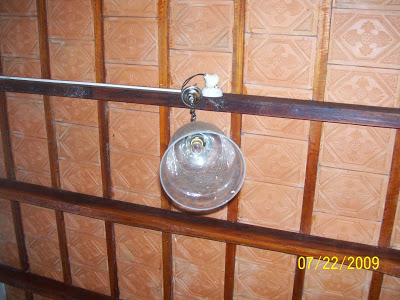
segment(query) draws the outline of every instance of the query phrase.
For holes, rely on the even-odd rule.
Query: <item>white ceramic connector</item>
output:
[[[219,82],[219,78],[217,74],[206,74],[208,73],[204,74],[205,83],[205,87],[202,90],[202,95],[206,97],[222,97],[223,95],[222,89],[217,86],[218,82]]]

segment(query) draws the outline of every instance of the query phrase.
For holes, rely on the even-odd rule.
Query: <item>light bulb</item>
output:
[[[190,145],[191,143],[191,151],[196,154],[200,154],[203,151],[204,147],[204,143],[203,139],[197,136],[196,136],[191,140]]]

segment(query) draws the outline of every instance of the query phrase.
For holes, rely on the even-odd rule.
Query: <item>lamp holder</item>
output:
[[[191,118],[191,122],[196,121],[196,114],[195,110],[197,106],[201,103],[202,97],[202,93],[200,89],[198,88],[196,84],[194,85],[189,86],[185,87],[190,81],[192,79],[197,76],[204,76],[203,72],[192,76],[185,80],[186,81],[182,84],[181,93],[181,98],[183,103],[190,108]]]

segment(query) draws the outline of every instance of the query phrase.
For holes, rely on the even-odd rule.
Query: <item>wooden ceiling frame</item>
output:
[[[79,299],[78,295],[108,299],[117,299],[119,294],[115,247],[114,223],[143,227],[162,231],[163,279],[164,299],[172,299],[172,264],[171,233],[200,237],[227,243],[226,252],[224,299],[233,299],[236,244],[300,255],[319,256],[370,256],[379,255],[383,264],[373,276],[370,287],[370,299],[378,299],[384,273],[400,276],[399,250],[389,249],[400,184],[400,131],[397,132],[385,210],[378,247],[311,236],[310,230],[321,135],[322,122],[330,122],[400,129],[400,109],[375,107],[323,102],[325,90],[332,0],[324,0],[320,9],[320,27],[314,80],[313,101],[243,95],[243,73],[245,18],[245,0],[237,0],[235,4],[233,32],[234,43],[232,65],[232,94],[227,94],[221,99],[205,98],[199,109],[231,113],[231,137],[239,146],[242,127],[242,114],[247,114],[307,120],[311,121],[304,193],[300,233],[296,233],[237,223],[238,197],[228,205],[228,221],[188,216],[171,211],[167,197],[163,194],[161,206],[164,210],[111,200],[111,171],[109,158],[108,111],[107,100],[160,106],[160,155],[166,151],[170,136],[170,107],[185,107],[181,102],[179,93],[163,90],[134,90],[130,87],[105,86],[86,83],[63,83],[56,81],[44,81],[13,79],[6,77],[0,77],[0,100],[1,128],[7,176],[8,180],[0,180],[0,192],[10,198],[21,265],[21,271],[0,265],[0,281],[25,289],[27,299],[32,299],[32,292],[47,296]],[[54,121],[50,96],[71,97],[98,100],[99,135],[103,197],[96,197],[58,190],[60,186],[57,147],[54,131]],[[9,133],[5,92],[18,92],[43,95],[52,185],[53,189],[16,182]],[[72,286],[63,212],[75,213],[105,220],[111,296],[98,294]],[[29,263],[24,240],[20,208],[20,202],[54,209],[56,213],[57,227],[64,278],[64,283],[59,282],[29,273]],[[169,28],[168,24],[169,0],[158,0],[158,30],[159,88],[169,88]],[[95,50],[95,63],[96,83],[106,83],[105,72],[102,0],[92,0]],[[39,30],[41,78],[51,79],[48,41],[46,0],[36,0]],[[296,269],[293,299],[301,299],[305,271]]]
[[[119,298],[113,225],[117,223],[163,231],[163,255],[165,299],[172,299],[171,234],[180,234],[227,242],[225,285],[225,294],[228,300],[233,294],[235,248],[237,244],[287,253],[300,256],[336,256],[340,259],[346,256],[380,256],[382,266],[374,274],[370,290],[371,295],[379,295],[384,273],[400,277],[400,251],[388,248],[387,239],[392,229],[397,202],[395,196],[399,192],[400,178],[396,175],[400,168],[400,141],[398,129],[393,158],[391,176],[382,230],[386,243],[378,247],[311,236],[307,230],[295,233],[236,223],[237,203],[233,202],[228,208],[229,221],[225,221],[206,218],[189,218],[168,210],[168,200],[164,199],[163,210],[110,200],[110,169],[108,157],[108,125],[106,101],[114,101],[165,106],[160,112],[166,115],[160,118],[160,126],[169,127],[169,107],[183,107],[178,92],[166,90],[133,89],[129,87],[83,83],[68,83],[56,81],[40,81],[33,79],[24,79],[0,77],[0,90],[3,96],[5,92],[17,92],[99,100],[99,116],[100,146],[102,154],[103,186],[103,198],[96,199],[96,203],[102,203],[103,207],[91,207],[92,196],[78,194],[41,187],[5,180],[0,180],[0,191],[18,208],[20,202],[54,209],[61,217],[64,212],[75,213],[104,220],[108,229],[107,240],[110,269],[110,282],[112,297]],[[233,112],[231,136],[240,142],[241,114],[250,114],[317,121],[316,136],[310,135],[310,140],[319,140],[321,122],[330,122],[400,129],[400,109],[311,101],[245,95],[226,94],[221,99],[205,98],[199,109],[215,111]],[[297,299],[302,293],[304,278],[304,272],[297,271],[293,295],[293,299]],[[2,128],[3,140],[9,138],[9,133],[6,109],[2,109]],[[17,209],[15,213],[16,229],[18,240],[24,241],[22,229],[18,226],[21,217]],[[66,241],[59,243],[63,262],[69,262]],[[69,264],[63,263],[64,281],[66,285],[70,284]],[[170,130],[162,131],[164,143],[159,147],[165,152]],[[20,242],[22,260],[28,267],[23,270],[29,272],[29,264],[24,254],[26,250]],[[58,224],[59,236],[63,237],[63,218]],[[64,200],[71,197],[80,200],[80,204],[68,202]],[[4,152],[12,155],[10,145],[6,141],[3,147],[9,149]],[[7,163],[7,173],[12,175],[13,166]],[[316,165],[318,161],[318,155],[309,150],[313,155]],[[59,192],[55,198],[47,197],[55,191]],[[160,223],[154,224],[154,216],[158,217]],[[318,148],[316,143],[309,143]],[[7,162],[13,161],[6,157]],[[57,189],[59,185],[52,184]],[[51,178],[57,178],[56,174]],[[10,180],[16,179],[11,176]],[[27,284],[26,289],[30,290]]]

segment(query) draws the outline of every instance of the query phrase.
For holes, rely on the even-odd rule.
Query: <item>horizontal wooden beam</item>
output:
[[[113,200],[109,199],[35,185],[7,180],[0,178],[0,193],[3,198],[52,209],[126,225],[151,229],[166,232],[203,238],[224,242],[266,249],[297,255],[318,257],[325,256],[331,257],[336,256],[340,262],[346,257],[372,257],[377,256],[379,260],[379,272],[400,276],[400,250],[342,241],[297,233],[226,221],[171,211]]]
[[[108,296],[84,289],[51,279],[30,273],[27,273],[17,269],[0,264],[0,282],[35,293],[36,294],[54,299],[83,299],[81,300],[92,299],[105,300],[118,299]]]
[[[222,98],[204,98],[198,109],[205,110],[276,117],[317,121],[394,128],[400,128],[400,109],[325,102],[299,100],[282,98],[232,94],[225,93]],[[185,107],[180,98],[180,93],[174,90],[121,86],[104,84],[72,82],[36,79],[23,79],[0,76],[0,91],[11,92],[90,99],[143,104],[173,107]]]

